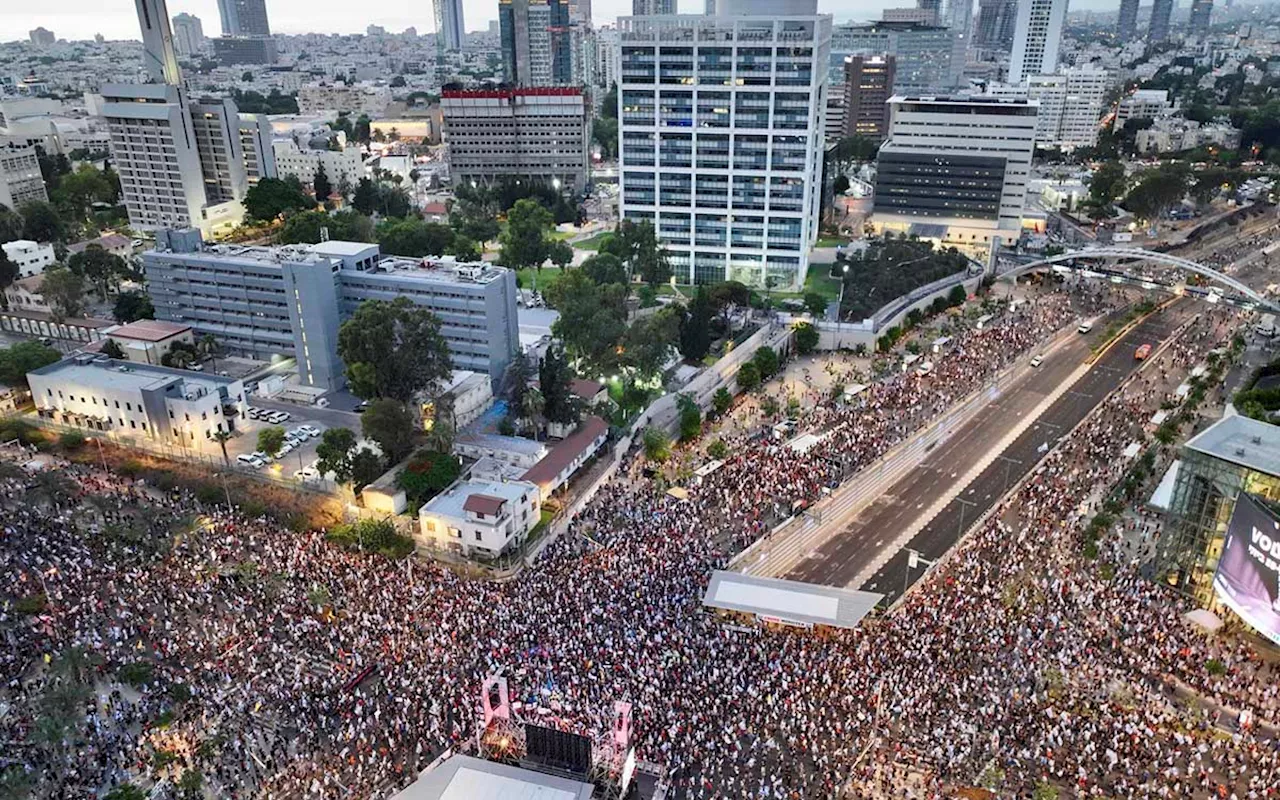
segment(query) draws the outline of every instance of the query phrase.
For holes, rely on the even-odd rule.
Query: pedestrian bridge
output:
[[[1170,254],[1136,248],[1108,247],[1093,247],[1064,253],[1025,263],[997,269],[997,277],[1011,279],[1023,274],[1048,267],[1056,267],[1094,272],[1101,276],[1140,284],[1148,288],[1160,287],[1177,294],[1186,294],[1202,297],[1210,302],[1222,301],[1248,309],[1260,308],[1273,312],[1280,312],[1280,305],[1264,297],[1249,287],[1228,275],[1190,260]],[[1132,276],[1122,270],[1084,267],[1075,263],[1082,260],[1120,262],[1148,262],[1174,268],[1190,274],[1195,274],[1231,290],[1241,298],[1234,298],[1182,285],[1172,285],[1141,276]]]

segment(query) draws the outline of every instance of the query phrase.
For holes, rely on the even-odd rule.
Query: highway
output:
[[[1049,354],[1041,366],[1002,393],[993,391],[990,403],[880,498],[849,519],[828,520],[844,528],[788,572],[785,577],[806,582],[858,588],[884,593],[888,604],[902,591],[908,561],[900,535],[921,523],[921,518],[941,499],[962,489],[905,544],[928,560],[939,558],[957,541],[965,525],[971,524],[1037,463],[1052,442],[1071,429],[1138,366],[1133,353],[1142,343],[1158,344],[1197,309],[1186,301],[1141,323],[1118,341],[993,459],[992,448],[1074,374],[1080,371],[1105,324],[1100,321],[1093,333],[1076,338]],[[990,462],[965,486],[961,482],[984,461]],[[910,578],[917,579],[924,571],[918,567]]]

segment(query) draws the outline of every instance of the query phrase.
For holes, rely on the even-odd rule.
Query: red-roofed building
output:
[[[96,238],[68,245],[67,250],[69,254],[73,254],[82,252],[91,245],[99,246],[111,254],[126,258],[133,254],[132,242],[128,237],[115,233],[104,235]]]
[[[465,556],[494,557],[506,551],[520,546],[541,518],[541,497],[537,485],[523,481],[503,481],[469,480],[456,483],[427,502],[419,511],[421,537],[429,549],[440,549]]]
[[[537,484],[545,498],[567,483],[576,471],[596,454],[608,439],[609,425],[598,416],[587,416],[577,430],[554,446],[549,453],[523,475],[522,480]]]
[[[174,344],[180,342],[194,346],[194,335],[191,325],[155,320],[139,320],[107,331],[107,338],[119,345],[127,360],[134,362],[161,366],[163,356],[171,350]]]

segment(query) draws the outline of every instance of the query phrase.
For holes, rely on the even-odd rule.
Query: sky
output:
[[[27,38],[29,31],[41,25],[62,39],[90,39],[99,32],[109,39],[140,39],[133,0],[52,0],[51,5],[27,0],[0,0],[0,42]],[[394,33],[414,25],[420,33],[434,32],[431,0],[385,0],[368,10],[350,0],[266,0],[272,31],[289,34],[310,33],[363,33],[368,24],[378,24]],[[883,8],[915,5],[911,0],[818,0],[819,12],[833,14],[837,21],[848,19],[867,20],[878,19]],[[206,35],[220,35],[216,0],[169,0],[170,16],[186,11],[200,18]],[[498,0],[462,0],[467,30],[483,30],[496,15]],[[593,21],[597,24],[609,23],[618,16],[630,14],[632,0],[593,0]],[[1119,0],[1073,0],[1071,8],[1118,8]],[[704,0],[679,0],[681,13],[701,13]]]

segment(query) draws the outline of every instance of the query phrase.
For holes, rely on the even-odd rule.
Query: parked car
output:
[[[295,449],[295,444],[287,439],[286,440],[277,451],[276,458],[282,458],[291,452]]]
[[[271,456],[266,453],[262,451],[254,451],[251,455],[264,463],[264,464],[274,460]]]
[[[1039,367],[1043,362],[1043,355],[1037,355],[1032,358],[1030,362],[1030,366],[1035,367]]]
[[[241,454],[236,457],[238,463],[256,468],[260,468],[264,466],[265,462],[256,456],[256,454]]]
[[[308,481],[319,480],[321,476],[318,470],[313,466],[308,466],[294,472],[294,478],[300,481]]]
[[[275,411],[268,417],[269,421],[277,425],[288,420],[292,417],[288,412],[280,411]]]
[[[311,438],[318,437],[322,434],[322,430],[318,426],[310,424],[305,424],[298,426],[298,429],[307,433],[308,433]]]

